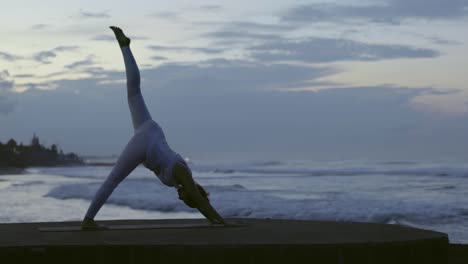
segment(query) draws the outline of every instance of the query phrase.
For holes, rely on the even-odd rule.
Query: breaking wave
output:
[[[390,199],[384,196],[380,197],[375,195],[346,193],[325,193],[321,196],[315,196],[310,199],[288,199],[280,196],[278,191],[266,191],[250,190],[239,184],[220,186],[209,185],[205,186],[210,195],[211,202],[219,211],[223,215],[227,217],[246,217],[292,219],[304,219],[346,221],[366,221],[370,222],[403,224],[436,222],[441,220],[445,221],[459,217],[468,217],[466,209],[459,208],[457,209],[443,201],[419,200],[410,201]],[[165,212],[191,212],[195,210],[186,206],[178,199],[176,191],[160,184],[156,181],[138,180],[127,180],[118,186],[107,202],[111,204],[129,207],[133,209],[150,210]],[[101,183],[75,183],[56,187],[49,191],[45,196],[59,199],[80,199],[91,200]]]

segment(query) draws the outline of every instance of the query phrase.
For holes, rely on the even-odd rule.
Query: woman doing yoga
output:
[[[140,90],[140,76],[138,67],[130,49],[130,39],[124,34],[120,28],[111,26],[122,51],[126,70],[128,102],[132,119],[134,130],[134,134],[119,157],[114,167],[106,179],[98,190],[91,204],[81,225],[82,229],[97,229],[101,227],[94,221],[94,217],[119,183],[125,178],[141,163],[147,168],[155,173],[157,177],[161,180],[163,184],[176,188],[179,195],[179,199],[183,200],[189,207],[196,208],[213,224],[225,224],[224,220],[211,205],[209,201],[207,192],[198,184],[194,180],[187,164],[181,156],[170,148],[166,140],[162,129],[152,118],[146,106]]]

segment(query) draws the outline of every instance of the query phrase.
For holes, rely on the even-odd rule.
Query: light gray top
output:
[[[172,168],[177,161],[186,164],[182,157],[171,149],[167,142],[162,129],[154,120],[148,120],[140,127],[135,132],[135,136],[144,138],[140,141],[145,145],[141,147],[145,150],[145,157],[142,162],[146,168],[151,169],[166,186],[176,186],[172,173]]]

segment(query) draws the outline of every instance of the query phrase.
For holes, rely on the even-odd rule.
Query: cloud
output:
[[[406,45],[388,44],[376,44],[366,43],[354,40],[346,39],[311,37],[299,39],[292,39],[284,38],[281,34],[271,33],[260,33],[237,30],[222,29],[212,32],[206,33],[202,36],[214,39],[217,44],[224,44],[228,45],[241,44],[243,49],[248,52],[247,57],[255,60],[266,62],[278,62],[297,61],[311,63],[317,63],[341,61],[372,61],[388,59],[405,58],[431,58],[439,56],[439,52],[432,49],[416,47]],[[262,32],[260,25],[257,32]]]
[[[20,56],[15,55],[7,52],[1,52],[0,50],[0,58],[4,59],[2,60],[11,61],[15,61],[23,58]]]
[[[256,33],[244,31],[229,30],[229,29],[225,30],[223,29],[203,34],[202,36],[214,39],[217,44],[224,45],[245,44],[250,45],[254,42],[258,42],[278,40],[282,39],[282,36],[280,34],[264,33]]]
[[[314,92],[309,91],[293,92],[283,90],[292,88],[298,90],[322,84],[322,78],[335,74],[339,71],[331,66],[312,67],[302,64],[265,63],[261,61],[212,59],[191,63],[166,63],[153,68],[141,69],[142,91],[153,117],[162,125],[171,144],[175,149],[188,156],[199,157],[205,155],[246,155],[267,158],[271,155],[284,155],[300,157],[336,158],[388,156],[399,157],[420,157],[431,153],[443,156],[466,152],[465,136],[468,131],[464,116],[449,120],[443,120],[411,106],[413,101],[421,95],[444,96],[458,96],[457,91],[439,91],[431,89],[412,89],[401,87],[351,87],[326,89]],[[66,143],[63,147],[77,152],[106,154],[119,152],[132,133],[126,102],[125,84],[118,81],[125,80],[125,73],[121,71],[109,71],[94,67],[90,72],[92,77],[75,80],[64,80],[52,81],[58,89],[47,91],[31,89],[21,95],[21,108],[10,113],[11,117],[2,121],[2,132],[17,135],[35,130]],[[15,120],[24,120],[20,131],[14,124]],[[57,122],[64,128],[59,131],[55,129]]]
[[[156,60],[168,60],[168,58],[163,56],[152,56],[151,59]]]
[[[335,74],[339,71],[332,66],[325,67],[278,64],[267,64],[242,60],[214,59],[201,61],[192,63],[183,62],[177,63],[166,63],[156,67],[143,69],[140,70],[145,82],[151,84],[155,89],[170,90],[174,87],[178,89],[186,84],[194,89],[201,89],[213,91],[230,91],[266,89],[280,89],[291,86],[298,88],[310,87],[312,83],[321,78]],[[125,78],[125,74],[121,72],[111,71],[106,71],[101,68],[93,67],[88,73],[92,73],[96,82],[111,81]],[[92,57],[88,57],[87,59],[65,66],[71,69],[92,64]],[[76,81],[61,80],[52,82],[59,87],[66,87],[80,82]],[[93,77],[84,80],[92,81]]]
[[[211,12],[220,11],[223,7],[220,5],[211,4],[213,5],[205,5],[193,7],[178,9],[177,12],[173,11],[165,11],[155,12],[148,15],[150,17],[174,21],[175,22],[180,22],[184,21],[187,16],[185,13],[188,11],[189,12],[197,11],[206,12]]]
[[[97,35],[91,38],[92,40],[101,41],[116,41],[115,36],[110,35],[100,34],[101,35]]]
[[[48,24],[34,24],[36,25],[32,25],[31,28],[33,30],[42,30],[51,26]]]
[[[424,95],[451,95],[458,94],[463,91],[459,89],[451,89],[439,90],[431,88],[425,88],[427,89],[422,89],[420,90],[424,92]]]
[[[80,46],[58,46],[52,50],[56,52],[69,51],[74,51],[80,48],[78,47]]]
[[[50,77],[55,77],[59,76],[64,75],[69,72],[65,71],[58,71],[56,72],[52,72],[44,75],[36,76],[36,78],[45,79],[52,78]]]
[[[175,12],[166,11],[164,12],[158,12],[150,14],[150,15],[148,16],[162,19],[173,20],[178,20],[180,19],[179,14]]]
[[[198,8],[202,10],[213,11],[217,11],[223,9],[223,6],[222,5],[210,4],[208,5],[203,5]]]
[[[42,51],[37,53],[33,56],[33,58],[35,61],[40,62],[44,64],[48,64],[52,63],[48,60],[57,56],[55,52],[49,51]]]
[[[221,53],[225,50],[224,49],[218,48],[214,48],[194,47],[174,46],[165,46],[155,45],[151,45],[147,48],[157,51],[165,51],[184,52],[199,53],[212,54],[216,54]]]
[[[283,21],[296,22],[326,22],[339,23],[351,20],[392,24],[398,24],[405,20],[412,19],[422,19],[426,20],[445,19],[457,19],[468,15],[468,2],[465,0],[454,0],[450,1],[440,0],[387,0],[382,2],[365,5],[353,5],[331,4],[319,3],[300,5],[290,9],[284,13],[281,17]]]
[[[29,78],[36,77],[36,75],[32,74],[17,74],[13,76],[16,78]]]
[[[261,23],[249,21],[230,21],[226,22],[214,21],[204,21],[200,22],[193,22],[201,25],[214,26],[219,27],[220,23],[223,26],[218,30],[213,33],[220,32],[236,32],[241,33],[239,32],[248,33],[263,33],[267,32],[272,33],[282,33],[291,31],[297,29],[298,25],[287,23],[282,22],[278,23]],[[213,35],[216,36],[216,34]]]
[[[38,62],[45,64],[51,64],[50,59],[55,58],[59,52],[74,51],[80,48],[77,46],[57,46],[56,48],[49,50],[37,52],[37,53],[33,55],[32,59]]]
[[[327,38],[315,38],[300,40],[290,40],[270,41],[266,43],[248,48],[251,52],[250,56],[258,60],[265,61],[297,61],[315,63],[342,61],[372,61],[388,59],[405,58],[433,58],[440,54],[436,51],[431,49],[419,48],[404,45],[386,44],[370,44],[351,40]]]
[[[80,16],[83,18],[110,18],[109,11],[96,12],[91,12],[85,11],[80,9]]]
[[[37,83],[30,83],[32,82],[28,83],[21,84],[21,90],[51,90],[57,88],[55,84],[53,82]]]
[[[158,83],[165,88],[170,89],[174,86],[180,86],[181,83],[191,86],[194,90],[186,92],[192,93],[200,89],[208,89],[216,91],[235,92],[241,90],[245,90],[282,89],[290,85],[317,79],[337,73],[337,69],[330,67],[311,67],[307,66],[275,64],[273,65],[246,61],[242,60],[212,59],[193,63],[167,63],[155,68],[142,70],[142,74],[149,83]]]
[[[288,24],[285,23],[275,24],[260,23],[247,21],[231,21],[223,24],[220,29],[210,32],[202,34],[202,37],[207,37],[215,40],[217,44],[230,45],[240,43],[249,44],[253,41],[263,41],[267,40],[269,41],[283,38],[284,33],[289,32],[298,28],[296,25]],[[202,25],[217,26],[221,23],[217,21],[215,22],[201,22]]]
[[[293,30],[297,28],[297,26],[289,24],[284,23],[276,24],[272,24],[260,23],[244,21],[234,21],[227,23],[224,25],[224,29],[228,29],[235,31],[257,31],[264,32],[268,31],[279,32],[287,32]]]
[[[107,72],[105,71],[104,71],[103,67],[95,66],[90,66],[92,67],[87,67],[83,69],[82,68],[82,72],[88,73],[96,77],[101,76]]]
[[[172,147],[181,153],[194,158],[227,155],[269,158],[293,158],[298,157],[343,159],[348,158],[384,157],[389,158],[423,158],[427,155],[446,157],[466,152],[465,136],[468,130],[465,120],[467,116],[451,119],[440,119],[414,109],[411,105],[413,99],[423,94],[439,92],[426,89],[412,89],[401,87],[354,87],[327,89],[316,92],[280,92],[270,89],[308,81],[315,81],[328,73],[319,68],[285,65],[267,65],[243,61],[220,59],[191,64],[172,63],[141,71],[142,79],[142,90],[148,106],[156,121],[161,124]],[[78,80],[63,80],[55,82],[60,89],[49,91],[31,90],[21,95],[22,105],[21,111],[15,111],[14,117],[2,121],[6,128],[5,133],[17,134],[13,120],[25,120],[23,130],[34,129],[66,143],[65,148],[85,154],[96,153],[102,154],[119,153],[132,133],[126,102],[125,84],[112,82],[102,84],[100,78],[87,78]],[[110,81],[125,78],[125,72],[105,71]],[[55,130],[55,123],[62,124],[63,129]],[[26,120],[41,120],[39,122],[30,122]]]
[[[10,80],[10,74],[8,70],[4,70],[0,72],[0,92],[9,90],[10,89],[13,87],[14,81]]]
[[[14,109],[16,105],[16,102],[11,100],[5,95],[9,93],[7,92],[12,89],[14,84],[14,80],[10,80],[10,75],[8,71],[4,70],[0,72],[0,114],[7,114],[11,113]]]
[[[435,44],[442,45],[460,45],[461,43],[461,42],[453,40],[444,39],[439,37],[426,37],[425,39],[429,40],[430,41]]]
[[[85,59],[77,61],[67,65],[65,65],[65,68],[72,69],[80,68],[84,66],[89,66],[94,64],[93,56],[90,55]]]

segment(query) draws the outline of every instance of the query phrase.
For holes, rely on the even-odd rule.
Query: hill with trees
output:
[[[22,168],[34,166],[53,166],[76,165],[83,165],[84,163],[82,159],[75,153],[65,153],[54,144],[48,148],[40,144],[39,138],[34,134],[32,139],[30,145],[17,144],[17,143],[14,139],[10,139],[6,144],[0,143],[0,167],[7,167]]]

